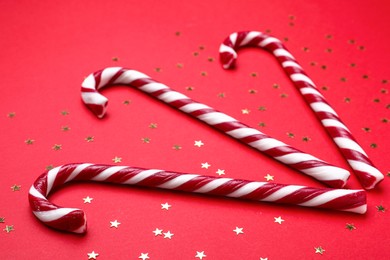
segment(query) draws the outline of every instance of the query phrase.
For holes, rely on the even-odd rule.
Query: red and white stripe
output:
[[[325,99],[323,95],[318,91],[313,81],[309,78],[290,52],[285,47],[280,40],[260,32],[252,31],[245,31],[231,34],[220,46],[220,57],[222,64],[225,69],[229,69],[234,67],[237,56],[237,50],[242,47],[259,47],[263,48],[275,56],[288,76],[302,95],[307,103],[315,113],[318,118],[330,136],[337,145],[365,189],[372,189],[384,178],[383,174],[374,166],[364,151],[352,135],[350,131],[340,119],[338,115]]]
[[[105,114],[108,100],[98,92],[101,88],[112,85],[128,85],[143,91],[165,103],[186,113],[191,116],[200,120],[234,138],[291,167],[332,187],[339,188],[343,187],[351,174],[347,170],[334,166],[311,155],[305,153],[244,124],[233,118],[206,105],[196,102],[185,95],[171,89],[167,86],[152,79],[143,73],[133,70],[117,67],[110,67],[91,74],[83,81],[81,90],[84,103],[100,118]]]
[[[60,207],[50,202],[47,198],[51,192],[70,182],[81,181],[91,181],[112,183],[174,190],[243,199],[296,205],[308,207],[331,209],[363,214],[367,211],[365,190],[354,190],[323,188],[314,188],[303,186],[278,184],[274,183],[251,181],[236,179],[206,176],[195,174],[182,173],[153,169],[147,169],[125,166],[100,165],[87,163],[74,163],[56,167],[42,174],[35,182],[29,190],[29,202],[34,215],[43,223],[55,229],[77,233],[85,233],[87,228],[86,216],[81,209]]]

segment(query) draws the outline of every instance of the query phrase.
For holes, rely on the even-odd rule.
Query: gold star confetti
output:
[[[110,228],[114,227],[117,228],[118,228],[118,227],[121,223],[116,220],[112,221],[110,221]]]
[[[62,145],[60,144],[56,144],[51,148],[56,151],[57,151],[62,149]]]
[[[148,253],[141,253],[141,254],[138,258],[143,260],[150,259],[150,256],[149,258]]]
[[[344,99],[345,104],[346,103],[350,103],[351,102],[351,98],[347,97],[345,98]]]
[[[93,142],[94,140],[94,136],[87,136],[85,139],[85,141],[89,142]]]
[[[324,249],[320,246],[318,247],[313,248],[315,249],[315,253],[317,254],[317,253],[322,255],[325,251],[325,249]]]
[[[156,228],[153,232],[155,235],[156,236],[162,235],[163,234],[162,231],[164,230]]]
[[[207,72],[203,71],[201,72],[201,76],[207,76],[209,74]]]
[[[195,89],[193,86],[189,86],[185,88],[187,89],[185,90],[192,91]]]
[[[7,117],[10,118],[14,118],[16,114],[15,112],[11,112],[7,114]]]
[[[94,251],[90,252],[92,253],[87,253],[88,257],[88,259],[95,259],[100,255]]]
[[[162,70],[162,69],[158,67],[154,69],[156,72],[161,72]]]
[[[4,217],[0,217],[0,223],[5,223],[5,218]]]
[[[258,73],[256,72],[252,72],[250,75],[250,76],[255,77],[259,76],[258,75]]]
[[[284,93],[280,94],[280,97],[283,98],[287,98],[288,96],[288,94]]]
[[[175,150],[180,150],[183,148],[179,145],[174,145],[173,148]]]
[[[261,122],[257,124],[259,125],[258,126],[262,127],[266,127],[266,123],[265,122]]]
[[[199,52],[193,52],[193,56],[196,56],[194,57],[199,56]]]
[[[84,198],[83,197],[84,204],[89,203],[89,205],[92,201],[94,199],[88,196]]]
[[[236,228],[232,231],[236,233],[236,235],[243,234],[244,232],[243,233],[243,228],[236,227]]]
[[[21,187],[21,185],[16,185],[16,184],[12,186],[11,185],[11,190],[14,191],[20,191]]]
[[[341,77],[340,80],[342,82],[346,82],[347,80],[347,78],[345,77]]]
[[[199,50],[204,50],[206,48],[202,45],[200,45],[199,48]]]
[[[185,66],[181,63],[178,63],[176,64],[177,68],[183,68]]]
[[[327,86],[322,86],[321,89],[325,91],[329,90],[329,87]]]
[[[171,205],[166,202],[167,203],[161,204],[161,209],[164,210],[169,210],[171,206]]]
[[[118,57],[112,57],[112,61],[116,62],[120,60],[119,59]]]
[[[154,129],[158,128],[157,127],[157,123],[150,123],[149,126],[149,128]]]
[[[250,89],[248,92],[251,94],[256,94],[257,92],[258,91],[254,89]]]
[[[70,130],[70,127],[68,126],[63,126],[62,125],[61,130],[65,132]]]
[[[345,228],[351,231],[356,229],[356,226],[355,228],[354,224],[347,223],[345,227],[347,227]]]
[[[275,89],[279,89],[280,87],[280,85],[276,83],[275,83],[271,86]]]
[[[44,168],[47,170],[47,171],[52,169],[55,167],[53,165],[49,165]]]
[[[383,123],[387,123],[390,121],[386,118],[382,118],[381,121]]]
[[[218,93],[218,97],[222,98],[226,97],[226,94],[222,92],[223,93]]]
[[[143,143],[150,143],[151,139],[147,137],[145,137],[141,139]]]
[[[363,131],[369,133],[367,132],[371,132],[371,129],[368,127],[363,127],[362,129]]]
[[[163,232],[164,238],[165,240],[165,238],[172,239],[172,237],[174,234],[169,231],[168,231],[164,233]]]
[[[206,256],[204,252],[205,251],[198,252],[197,250],[195,257],[201,259],[205,258]]]
[[[370,147],[375,149],[376,148],[379,146],[375,143],[371,143],[370,146]]]
[[[386,208],[384,207],[385,206],[380,205],[376,206],[376,207],[379,212],[385,212]]]
[[[375,98],[374,100],[373,98],[373,102],[378,103],[380,103],[380,99],[379,98]]]
[[[273,176],[269,174],[268,174],[265,176],[263,177],[267,180],[266,181],[274,180],[274,176]]]
[[[177,36],[180,36],[182,34],[180,33],[182,32],[179,31],[175,32],[176,37]]]
[[[61,115],[65,116],[69,115],[69,112],[67,110],[63,110],[62,112],[61,110]]]
[[[221,169],[219,169],[216,171],[216,175],[217,174],[220,176],[225,174],[225,170]]]
[[[194,146],[200,147],[204,145],[204,143],[200,140],[196,141],[195,140]]]
[[[383,88],[380,90],[380,93],[384,94],[388,94],[388,90]]]
[[[321,69],[326,70],[327,68],[327,66],[325,65],[321,65]]]
[[[301,141],[308,142],[312,139],[311,138],[306,136],[301,139],[303,140]]]
[[[301,49],[305,52],[309,52],[309,48],[308,47],[304,47]]]
[[[212,62],[216,59],[212,57],[208,57],[207,60],[210,62]]]
[[[243,109],[241,110],[242,114],[249,114],[250,112],[250,110],[245,108],[246,109]]]
[[[14,231],[14,226],[12,225],[6,225],[6,227],[2,230],[6,232],[7,233],[11,233],[9,232]]]
[[[26,142],[25,143],[28,145],[31,145],[36,141],[32,139],[28,139],[24,141]]]
[[[260,111],[266,111],[267,110],[265,106],[261,106],[257,109]]]
[[[274,222],[280,224],[282,224],[283,220],[284,221],[281,217],[281,216],[277,217],[274,217]]]
[[[290,138],[294,138],[295,137],[294,133],[288,132],[287,131],[287,136]]]
[[[201,168],[208,169],[211,165],[207,162],[203,163],[201,163]]]
[[[123,101],[124,106],[125,105],[127,105],[131,104],[131,101],[130,100],[127,100]]]
[[[115,156],[112,160],[114,163],[120,163],[122,160],[122,158],[120,157]]]

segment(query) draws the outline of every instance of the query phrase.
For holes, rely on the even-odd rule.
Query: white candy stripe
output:
[[[231,193],[225,196],[237,198],[244,196],[248,194],[265,185],[267,183],[265,182],[252,182],[248,183]]]
[[[180,110],[182,110],[182,111],[187,113],[191,113],[198,110],[205,109],[210,109],[212,108],[208,106],[200,103],[189,103],[191,104],[187,104],[181,107],[180,106]]]
[[[35,197],[45,200],[47,200],[47,198],[42,194],[38,191],[36,190],[34,186],[31,186],[29,192],[29,194]]]
[[[189,98],[185,95],[175,91],[168,91],[158,96],[157,98],[167,103],[169,103],[178,100],[183,99],[187,99]]]
[[[225,133],[235,138],[239,139],[250,136],[260,134],[262,134],[263,133],[255,129],[251,128],[243,128],[245,127],[241,128],[235,129],[227,132]]]
[[[308,175],[320,180],[326,181],[327,180],[335,180],[335,175],[339,179],[345,182],[347,181],[350,175],[348,171],[344,169],[337,167],[332,166],[328,166],[324,165],[326,166],[319,166],[312,168],[302,169],[301,171]]]
[[[273,138],[265,138],[263,139],[248,143],[251,146],[261,151],[265,151],[276,147],[287,146],[286,144],[280,141]]]
[[[125,70],[114,82],[114,84],[131,84],[131,82],[132,82],[139,79],[149,79],[149,76],[146,75],[138,71],[134,70]]]
[[[56,167],[52,169],[48,172],[47,177],[47,188],[46,197],[49,194],[53,186],[53,184],[61,167]]]
[[[237,55],[236,52],[234,52],[232,48],[228,46],[224,45],[226,44],[221,44],[220,49],[219,47],[219,51],[220,53],[227,52],[233,54],[233,55],[236,59]]]
[[[342,148],[354,150],[359,152],[367,156],[367,155],[363,149],[354,141],[348,138],[340,137],[335,137],[333,139],[340,148]]]
[[[283,49],[279,49],[281,48],[274,50],[273,53],[276,57],[285,56],[291,58],[289,59],[294,59],[294,58],[291,53],[290,54],[287,50]]]
[[[200,175],[194,174],[184,174],[186,175],[181,175],[162,184],[157,187],[161,188],[170,189],[174,189],[187,182],[199,176]]]
[[[152,93],[163,89],[167,89],[168,87],[165,85],[161,83],[153,82],[146,84],[141,87],[139,87],[139,89],[147,93]]]
[[[128,168],[125,166],[113,166],[106,169],[91,179],[91,180],[96,181],[103,181],[107,179],[113,175],[114,174],[123,169]]]
[[[232,180],[231,178],[221,178],[213,180],[212,181],[206,184],[200,188],[194,191],[194,192],[199,193],[206,193],[211,191]]]
[[[124,182],[122,183],[125,184],[134,184],[138,183],[147,178],[159,172],[162,172],[162,170],[150,169],[151,170],[146,170],[142,171],[131,178]]]
[[[111,67],[107,68],[102,71],[100,81],[98,87],[97,85],[97,89],[100,89],[101,87],[106,85],[109,81],[118,71],[122,69],[121,67]]]
[[[89,89],[96,90],[96,83],[95,78],[93,74],[90,74],[90,75],[86,77],[82,83],[82,87],[85,88]]]
[[[291,74],[290,77],[292,80],[292,81],[296,82],[299,81],[303,81],[313,86],[315,86],[314,82],[308,77],[306,75],[299,73],[295,73],[297,74]]]
[[[93,165],[89,163],[86,163],[78,165],[65,181],[65,183],[70,181],[74,179],[77,175],[87,167]]]
[[[33,211],[33,214],[39,219],[44,222],[48,222],[56,220],[74,211],[78,211],[80,209],[74,208],[59,208],[57,209],[45,211]]]
[[[279,42],[281,41],[276,38],[272,37],[268,37],[266,38],[262,41],[259,44],[260,47],[264,47],[269,44],[272,43],[281,43]]]
[[[324,119],[320,121],[322,122],[321,123],[326,127],[337,127],[342,128],[348,131],[349,132],[350,132],[348,128],[341,122],[337,120],[333,119]]]
[[[207,123],[208,124],[212,125],[229,122],[236,122],[237,120],[227,115],[220,112],[211,112],[198,116],[197,118]]]
[[[285,61],[282,63],[282,67],[284,68],[289,67],[295,67],[301,69],[303,68],[296,62],[294,61]]]
[[[316,112],[326,112],[331,113],[337,116],[337,113],[328,105],[322,102],[315,102],[310,104],[311,108]]]
[[[322,205],[330,201],[340,197],[354,193],[356,193],[356,190],[352,190],[340,189],[339,190],[335,189],[336,190],[331,190],[317,196],[303,203],[302,203],[298,205],[303,206],[312,207]]]
[[[277,160],[281,161],[286,164],[293,164],[311,160],[322,161],[317,158],[311,155],[299,152],[295,152],[295,153],[286,154],[281,156],[273,157]]]
[[[252,40],[262,34],[259,32],[252,31],[250,32],[249,32],[240,44],[240,46],[243,46],[247,44]]]
[[[237,35],[239,34],[236,33],[234,33],[230,35],[229,38],[232,44],[235,45],[237,39]]]
[[[349,209],[345,209],[342,211],[352,212],[360,214],[364,214],[367,210],[367,204],[366,204],[353,208]]]
[[[275,201],[285,197],[303,188],[305,188],[305,186],[291,185],[287,186],[286,186],[276,191],[265,198],[261,199],[261,201]]]
[[[384,178],[382,173],[376,168],[363,162],[355,160],[348,160],[348,162],[353,169],[356,170],[364,172],[368,172],[368,173],[376,178],[377,178],[378,181],[382,180]]]
[[[319,96],[323,98],[323,95],[321,93],[320,94],[316,88],[315,89],[313,84],[313,87],[309,87],[301,88],[300,91],[302,95],[304,95],[309,94]]]
[[[107,102],[108,99],[99,93],[97,92],[83,92],[81,95],[84,102],[84,103],[88,104],[92,104],[103,105]]]

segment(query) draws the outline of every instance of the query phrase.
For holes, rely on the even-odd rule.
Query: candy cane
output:
[[[329,164],[311,155],[305,153],[267,135],[256,129],[251,128],[231,117],[208,106],[197,102],[182,94],[171,89],[166,85],[157,82],[141,72],[118,67],[112,67],[101,70],[89,75],[82,84],[82,98],[85,104],[100,118],[104,116],[108,100],[98,92],[101,88],[115,84],[129,85],[143,91],[152,96],[194,117],[256,149],[285,164],[332,187],[340,188],[344,186],[350,174],[345,170]]]
[[[154,169],[147,169],[125,166],[100,165],[87,163],[61,165],[44,173],[38,178],[29,190],[29,202],[34,215],[45,224],[56,229],[77,233],[85,233],[87,228],[86,216],[81,209],[60,207],[50,202],[47,198],[51,191],[60,187],[66,183],[77,181],[93,181],[158,188],[230,197],[250,200],[298,205],[307,207],[322,208],[344,211],[362,214],[366,213],[366,195],[364,190],[355,190],[320,188],[292,185],[287,185],[265,182],[259,182],[227,178],[205,176],[194,174],[171,172]]]
[[[336,144],[347,161],[356,174],[363,187],[367,189],[372,189],[384,178],[383,174],[374,166],[364,151],[356,141],[348,129],[331,106],[327,102],[324,97],[317,89],[314,83],[307,75],[291,54],[278,39],[256,31],[245,31],[231,34],[220,46],[220,57],[222,64],[225,69],[229,69],[233,67],[237,58],[236,50],[242,47],[250,46],[263,48],[274,55],[301,94],[307,103],[315,113],[330,136]]]

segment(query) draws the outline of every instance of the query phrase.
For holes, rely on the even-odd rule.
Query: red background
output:
[[[384,0],[359,1],[349,4],[345,1],[180,1],[0,1],[0,66],[1,76],[0,99],[1,202],[0,213],[0,259],[88,259],[87,253],[94,251],[100,255],[96,259],[137,259],[143,253],[148,253],[149,259],[195,259],[196,253],[204,251],[205,259],[388,259],[389,231],[389,118],[390,101],[388,91],[390,47],[388,42],[390,5]],[[89,230],[84,237],[51,230],[37,221],[30,211],[27,198],[29,188],[36,178],[48,167],[74,162],[84,162],[114,164],[113,157],[123,158],[119,164],[217,176],[217,169],[225,170],[225,177],[264,181],[267,174],[274,176],[274,182],[322,187],[320,183],[301,175],[203,124],[139,92],[124,86],[109,88],[103,92],[110,100],[107,117],[99,121],[82,103],[80,97],[80,85],[86,75],[111,65],[136,69],[198,101],[224,112],[247,124],[302,150],[348,170],[347,164],[272,56],[262,50],[248,49],[240,51],[236,71],[223,71],[218,60],[218,48],[223,39],[233,32],[242,30],[265,31],[282,40],[316,84],[385,177],[378,188],[368,192],[368,212],[364,215],[234,200],[139,188],[89,183],[70,185],[52,195],[51,200],[60,205],[83,208],[87,213]],[[172,239],[156,236],[151,232],[157,228],[174,233]],[[356,177],[351,175],[347,188],[361,189]],[[118,228],[110,228],[110,220],[121,222]],[[165,201],[172,205],[168,211],[160,208]],[[82,198],[93,197],[92,204],[84,204]],[[233,231],[237,227],[243,228],[243,234],[236,235]],[[205,146],[194,147],[195,140],[201,140]],[[200,167],[205,161],[212,165],[207,170]],[[314,252],[317,246],[325,250],[322,255]],[[275,223],[274,218],[282,216],[282,224]],[[12,191],[12,185],[20,185],[20,191]],[[12,225],[15,229],[8,233],[3,229]],[[348,230],[346,224],[353,224],[356,229]],[[87,136],[93,136],[93,142],[86,142]],[[243,114],[242,109],[250,109],[250,114]],[[142,138],[150,138],[150,143],[143,143]],[[62,145],[60,150],[53,150],[54,145]]]

